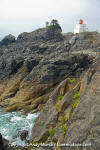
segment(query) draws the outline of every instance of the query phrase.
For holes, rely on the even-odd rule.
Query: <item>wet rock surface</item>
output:
[[[27,130],[23,130],[20,134],[20,137],[22,141],[24,140],[25,141],[28,135],[28,131]]]
[[[3,139],[2,140],[2,135],[0,133],[0,149],[3,150],[4,150]]]
[[[9,147],[9,141],[3,138],[0,132],[0,150],[10,150]]]

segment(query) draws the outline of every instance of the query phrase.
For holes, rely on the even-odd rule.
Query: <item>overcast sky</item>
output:
[[[24,32],[30,32],[38,28],[44,27],[45,26],[45,22],[54,19],[58,19],[59,22],[63,30],[63,32],[73,32],[75,24],[77,23],[79,19],[83,19],[85,24],[87,24],[89,30],[94,30],[98,29],[100,33],[100,0],[0,0],[0,37],[3,37],[8,34],[12,34],[16,36],[18,36],[19,33]]]

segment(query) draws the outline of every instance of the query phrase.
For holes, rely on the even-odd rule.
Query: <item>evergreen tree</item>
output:
[[[46,22],[46,27],[47,27],[51,28],[55,30],[60,30],[58,31],[62,32],[61,26],[59,25],[58,20],[54,19],[52,20],[51,21],[49,25],[49,22]]]

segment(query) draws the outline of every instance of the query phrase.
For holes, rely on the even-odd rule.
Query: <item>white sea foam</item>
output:
[[[9,140],[11,145],[19,145],[24,146],[25,144],[25,143],[23,140],[22,142],[18,134],[19,133],[24,130],[27,130],[29,134],[28,136],[28,140],[30,138],[32,127],[33,127],[35,118],[39,116],[37,115],[40,113],[33,114],[29,114],[25,115],[20,112],[16,112],[6,113],[0,112],[0,132],[3,136],[4,137]]]
[[[25,144],[26,146],[25,141],[20,141],[22,140],[18,137],[17,136],[16,141],[12,142],[11,145],[14,146],[18,145],[21,146],[25,146]]]
[[[32,119],[34,116],[34,114],[28,114],[26,118],[27,119]]]
[[[11,118],[11,122],[14,122],[22,120],[23,118],[17,116],[13,116],[15,117]]]

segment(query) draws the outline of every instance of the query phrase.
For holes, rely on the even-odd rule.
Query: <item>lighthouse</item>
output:
[[[87,32],[88,31],[88,27],[87,29],[86,24],[83,24],[83,20],[81,18],[78,23],[77,25],[76,23],[76,26],[74,30],[74,34],[78,33]]]

